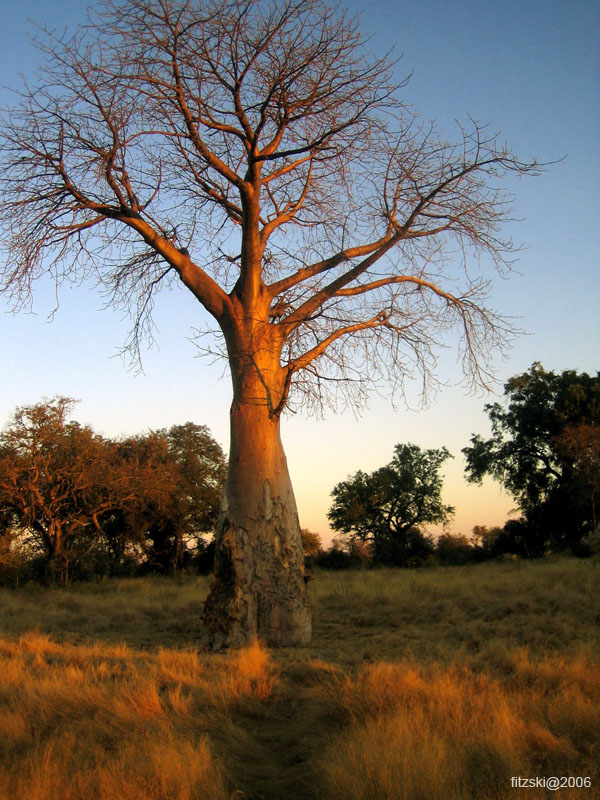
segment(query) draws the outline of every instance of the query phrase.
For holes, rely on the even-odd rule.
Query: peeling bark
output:
[[[233,402],[231,414],[231,450],[228,476],[216,533],[215,579],[205,606],[204,618],[208,645],[213,649],[243,646],[257,636],[270,646],[302,645],[311,639],[311,619],[303,573],[303,557],[298,514],[279,431],[279,419],[269,414],[265,405]]]

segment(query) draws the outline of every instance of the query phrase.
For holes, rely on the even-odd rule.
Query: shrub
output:
[[[474,548],[464,535],[445,533],[438,538],[435,551],[440,564],[445,565],[461,565],[473,561]]]

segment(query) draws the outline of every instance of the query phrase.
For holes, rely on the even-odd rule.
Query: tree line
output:
[[[189,423],[112,440],[69,418],[76,403],[68,398],[60,397],[17,409],[0,437],[0,582],[12,585],[32,579],[61,585],[90,577],[174,572],[182,567],[208,573],[213,569],[215,529],[226,476],[226,457],[205,426]],[[598,534],[598,496],[600,492],[600,377],[569,370],[556,374],[536,363],[525,373],[512,377],[505,386],[506,402],[486,405],[492,432],[488,439],[476,434],[465,449],[467,479],[478,483],[488,474],[501,482],[514,498],[520,514],[502,527],[475,526],[470,537],[446,532],[435,538],[425,532],[426,525],[450,523],[455,509],[443,502],[441,469],[451,455],[446,448],[423,449],[414,444],[396,444],[391,462],[369,474],[361,470],[334,486],[328,519],[337,536],[329,550],[323,550],[319,535],[302,529],[302,547],[307,564],[336,569],[370,564],[402,567],[479,562],[508,555],[531,558],[566,549],[580,556],[590,555]]]
[[[527,372],[513,377],[504,386],[506,402],[485,405],[493,429],[489,438],[473,434],[470,446],[463,449],[468,481],[480,483],[486,475],[498,480],[514,498],[520,515],[500,528],[474,527],[471,538],[446,532],[436,540],[423,534],[422,525],[448,523],[455,509],[442,503],[440,469],[450,455],[446,448],[422,450],[417,445],[397,444],[391,463],[369,474],[359,471],[333,488],[333,503],[328,515],[331,527],[342,535],[331,550],[316,558],[321,565],[348,566],[366,562],[396,566],[416,566],[434,558],[443,564],[477,561],[508,555],[530,558],[567,550],[577,555],[590,555],[598,528],[598,498],[600,494],[600,374],[593,376],[570,369],[556,374],[535,362]]]

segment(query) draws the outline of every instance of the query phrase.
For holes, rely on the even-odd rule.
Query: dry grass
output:
[[[110,800],[230,798],[221,760],[216,758],[209,742],[211,731],[218,732],[244,701],[267,702],[275,679],[269,654],[257,643],[227,659],[201,661],[196,652],[159,649],[156,654],[140,653],[127,647],[64,645],[40,634],[26,634],[16,641],[0,639],[0,756],[0,797],[36,800],[73,800],[83,798]]]
[[[35,800],[73,800],[81,798],[115,800],[164,799],[189,800],[209,797],[226,798],[222,769],[211,753],[207,737],[202,731],[180,725],[181,707],[177,705],[177,682],[162,677],[160,659],[134,653],[125,647],[60,645],[43,635],[31,634],[14,641],[0,641],[1,700],[3,713],[0,719],[0,749],[3,765],[0,769],[0,797]]]
[[[268,653],[258,642],[241,651],[224,655],[205,655],[194,650],[198,610],[206,587],[203,582],[124,581],[53,592],[33,589],[0,594],[0,800],[231,800],[477,800],[600,797],[600,660],[597,567],[588,562],[559,561],[535,565],[485,565],[470,569],[318,575],[312,586],[316,634],[311,648]],[[589,775],[593,788],[554,792],[511,788],[511,776]]]
[[[498,680],[471,670],[436,666],[426,670],[405,664],[379,664],[366,667],[355,679],[347,681],[340,691],[341,702],[351,720],[346,730],[330,747],[322,762],[326,797],[337,800],[412,800],[416,798],[444,798],[448,800],[484,800],[501,797],[532,797],[531,792],[510,790],[511,776],[589,775],[597,788],[600,777],[600,674],[595,666],[583,660],[565,662],[560,659],[547,659],[542,665],[531,661],[525,652],[517,655],[510,679]],[[581,789],[557,795],[563,797],[583,797]]]

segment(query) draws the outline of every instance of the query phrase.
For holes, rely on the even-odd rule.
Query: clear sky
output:
[[[402,58],[397,75],[414,74],[402,97],[427,119],[436,120],[441,131],[451,132],[455,119],[475,118],[501,133],[518,157],[550,161],[564,158],[539,178],[511,182],[508,187],[515,194],[514,218],[507,232],[528,246],[520,255],[515,274],[495,284],[491,303],[529,333],[517,342],[506,361],[495,359],[498,395],[506,378],[527,370],[535,360],[556,372],[567,368],[594,372],[600,368],[600,91],[600,6],[591,0],[505,0],[501,2],[432,0],[386,0],[382,2],[342,0],[342,5],[362,14],[362,28],[372,34],[371,47],[380,53],[391,48]],[[117,354],[127,335],[128,321],[120,311],[103,308],[102,298],[88,287],[64,287],[59,296],[60,307],[50,322],[47,317],[57,303],[52,285],[37,285],[33,314],[10,315],[8,304],[0,297],[0,425],[5,423],[16,406],[60,394],[81,400],[74,417],[111,436],[191,421],[207,425],[225,450],[228,446],[229,378],[221,366],[210,366],[195,357],[195,348],[189,340],[192,327],[201,327],[205,318],[198,304],[182,290],[160,295],[156,306],[156,347],[143,354],[143,375],[128,371]],[[460,386],[455,349],[447,349],[440,361],[440,373],[449,382],[424,409],[392,406],[387,398],[376,396],[364,414],[326,412],[325,420],[307,419],[299,414],[285,417],[282,431],[302,524],[330,539],[326,517],[332,486],[360,468],[369,472],[391,460],[394,443],[413,442],[425,447],[448,447],[455,457],[445,471],[444,500],[458,509],[451,530],[468,534],[475,524],[502,525],[514,503],[491,480],[479,488],[465,484],[461,448],[469,444],[470,434],[489,432],[483,404],[498,399],[496,394],[467,395]],[[38,55],[28,39],[32,21],[62,29],[84,20],[86,0],[1,0],[0,84],[14,86],[35,68]],[[9,103],[7,91],[0,90],[0,103]],[[418,387],[411,399],[416,407]]]

